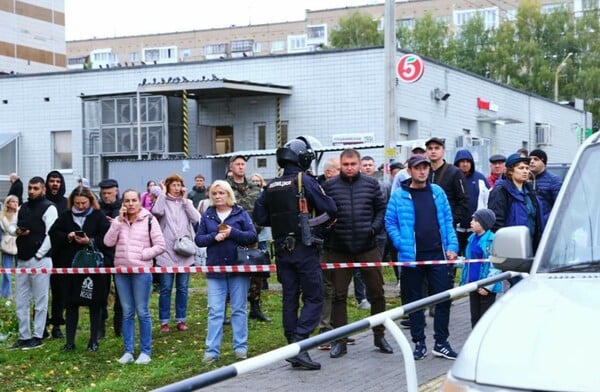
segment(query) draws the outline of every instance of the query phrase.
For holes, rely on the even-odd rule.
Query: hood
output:
[[[454,162],[454,166],[458,167],[458,162],[462,160],[466,160],[470,161],[471,165],[471,168],[469,172],[470,176],[474,172],[475,168],[475,163],[472,155],[470,151],[466,149],[461,149],[456,152],[456,154]]]
[[[600,386],[600,376],[596,373],[597,356],[600,351],[600,340],[597,336],[600,319],[600,274],[581,273],[577,274],[537,274],[525,279],[507,292],[484,316],[478,323],[468,339],[451,371],[455,377],[481,384],[527,390],[560,391],[598,391]]]
[[[47,174],[46,179],[46,184],[45,182],[46,187],[48,187],[48,183],[51,176],[54,177],[60,177],[61,181],[61,186],[57,195],[52,195],[48,192],[46,192],[46,196],[49,200],[53,201],[62,199],[64,196],[66,192],[66,186],[65,182],[64,177],[59,171],[53,170]]]

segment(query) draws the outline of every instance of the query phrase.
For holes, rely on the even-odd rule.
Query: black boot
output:
[[[286,359],[287,362],[291,363],[294,368],[298,367],[302,367],[307,370],[320,370],[321,364],[317,362],[312,360],[307,351],[302,351],[297,355],[293,357]],[[307,338],[299,335],[294,335],[291,342],[297,342]]]
[[[249,313],[249,318],[258,320],[259,321],[267,322],[271,322],[272,320],[263,314],[260,308],[260,302],[257,300],[252,300],[250,301],[251,307],[251,309]]]

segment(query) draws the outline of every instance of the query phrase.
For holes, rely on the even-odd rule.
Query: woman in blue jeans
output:
[[[153,258],[164,252],[165,248],[165,243],[160,227],[149,212],[141,207],[140,196],[137,191],[129,189],[124,192],[122,200],[122,206],[118,217],[113,219],[110,227],[104,238],[105,245],[109,247],[115,247],[115,254],[114,263],[115,267],[152,267]],[[140,347],[141,352],[135,364],[148,364],[151,360],[152,334],[152,326],[149,308],[149,303],[152,286],[152,273],[120,273],[115,275],[115,282],[123,311],[123,320],[122,331],[124,343],[124,355],[117,361],[123,364],[134,362],[135,317],[136,313],[139,321]]]
[[[193,265],[196,255],[183,255],[176,252],[174,248],[175,243],[179,237],[186,236],[192,241],[195,235],[191,226],[199,221],[200,215],[189,198],[187,200],[187,191],[184,185],[183,178],[177,174],[171,174],[162,182],[160,187],[156,186],[151,188],[151,193],[156,198],[151,212],[158,219],[165,241],[166,251],[156,258],[156,265],[162,267],[185,267]],[[171,315],[171,297],[174,281],[176,286],[175,299],[175,319],[177,331],[187,331],[188,327],[186,323],[188,300],[189,273],[163,273],[159,274],[160,280],[159,311],[160,331],[164,333],[170,332],[169,322]]]
[[[249,215],[243,208],[235,203],[235,197],[231,186],[225,181],[217,180],[210,187],[210,194],[211,205],[202,216],[198,232],[195,239],[198,246],[207,248],[207,266],[236,265],[237,247],[253,244],[258,240],[255,228]],[[248,334],[246,300],[250,281],[247,273],[207,273],[208,301],[208,330],[206,340],[207,347],[202,362],[209,363],[219,360],[227,295],[229,294],[231,306],[231,324],[233,332],[233,350],[237,359],[246,359],[248,350],[247,343]]]

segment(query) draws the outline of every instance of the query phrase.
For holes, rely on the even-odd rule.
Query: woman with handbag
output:
[[[109,247],[115,247],[115,254],[114,263],[115,267],[152,267],[153,259],[165,251],[165,242],[159,226],[152,218],[152,214],[141,207],[140,194],[136,190],[128,189],[123,193],[122,204],[118,217],[112,221],[109,229],[104,238],[104,244]],[[118,362],[124,364],[133,362],[135,327],[135,313],[139,321],[140,348],[141,352],[135,363],[140,364],[148,364],[151,360],[152,338],[152,326],[149,308],[150,296],[152,288],[152,273],[120,273],[115,275],[115,283],[118,291],[123,312],[122,332],[125,352]]]
[[[100,207],[95,195],[89,188],[77,187],[72,191],[67,200],[68,206],[67,210],[62,212],[49,231],[52,244],[54,268],[62,268],[77,267],[77,258],[81,256],[85,257],[85,250],[90,247],[99,252],[104,251],[103,238],[109,227],[109,223]],[[107,274],[76,274],[74,275],[65,275],[63,290],[63,296],[65,300],[66,318],[66,343],[61,351],[68,352],[75,350],[75,339],[78,322],[80,305],[89,307],[90,327],[90,334],[87,347],[88,351],[94,352],[98,350],[98,336],[101,320],[101,312],[107,301]]]
[[[16,226],[19,206],[19,200],[17,196],[13,195],[9,195],[5,200],[0,217],[0,225],[2,238],[0,244],[2,255],[2,266],[5,268],[13,268],[16,264],[17,245],[16,244],[16,236],[9,234],[15,231],[8,228],[12,225]],[[0,290],[0,297],[8,298],[12,296],[12,292],[11,288],[12,284],[11,274],[3,274]]]
[[[187,191],[182,177],[177,174],[172,174],[161,183],[161,187],[155,186],[151,188],[152,195],[156,198],[152,210],[153,215],[157,218],[165,239],[166,251],[156,258],[156,265],[162,267],[184,267],[193,265],[195,261],[196,246],[193,241],[194,233],[192,225],[199,221],[200,215],[193,205],[192,201],[187,198]],[[171,298],[174,281],[176,286],[175,299],[175,319],[177,331],[185,331],[189,329],[186,323],[188,301],[189,273],[160,273],[159,310],[160,331],[164,333],[170,332],[169,322],[171,315]]]
[[[237,265],[237,247],[254,244],[257,240],[256,230],[249,215],[241,206],[237,205],[233,191],[228,182],[221,180],[217,180],[210,187],[210,199],[212,204],[202,216],[198,232],[195,239],[197,245],[201,247],[207,247],[207,266],[216,266]],[[233,348],[236,358],[241,359],[246,358],[248,349],[247,345],[248,331],[246,301],[249,285],[249,277],[247,273],[207,273],[208,303],[208,330],[206,340],[207,349],[202,360],[205,364],[219,360],[225,314],[226,299],[229,294],[231,306],[231,324],[233,332]]]

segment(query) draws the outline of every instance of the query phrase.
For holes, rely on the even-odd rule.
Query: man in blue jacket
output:
[[[534,177],[534,189],[542,206],[543,214],[542,221],[546,223],[562,185],[562,180],[557,176],[547,170],[546,171],[547,155],[543,150],[537,149],[529,152],[530,164],[530,170]]]
[[[452,212],[446,194],[440,186],[428,183],[428,177],[431,166],[429,159],[422,155],[415,155],[408,160],[408,170],[411,178],[402,183],[401,188],[394,193],[389,201],[385,216],[385,225],[389,236],[398,251],[398,260],[402,261],[455,259],[458,251],[458,243],[452,222]],[[433,294],[450,289],[449,268],[447,264],[402,268],[401,284],[405,289],[408,303],[423,298],[423,283],[426,279]],[[433,355],[449,359],[455,359],[457,355],[448,342],[449,332],[450,300],[436,305],[434,320],[434,342]],[[415,360],[424,359],[427,353],[424,330],[425,318],[423,310],[410,313],[411,337],[416,346],[413,355]]]
[[[484,175],[475,169],[475,163],[472,155],[470,151],[466,149],[459,149],[456,153],[454,164],[463,174],[465,178],[464,182],[468,198],[468,205],[469,207],[467,217],[461,222],[455,222],[461,224],[456,228],[459,245],[459,254],[464,256],[468,239],[472,232],[470,225],[470,218],[477,209],[487,208],[490,187]]]

